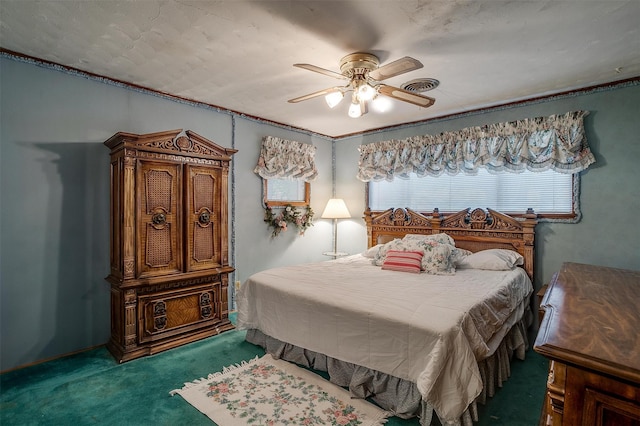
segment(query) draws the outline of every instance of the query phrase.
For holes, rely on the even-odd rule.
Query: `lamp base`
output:
[[[323,252],[322,254],[326,256],[330,256],[335,258],[339,257],[348,256],[349,254],[350,253],[342,252],[338,252],[332,251],[334,252]]]

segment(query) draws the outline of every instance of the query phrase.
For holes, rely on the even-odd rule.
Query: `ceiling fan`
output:
[[[405,89],[387,85],[380,82],[386,79],[418,69],[423,67],[422,63],[412,57],[404,57],[379,67],[379,59],[373,54],[358,52],[347,55],[340,60],[340,73],[332,71],[308,64],[294,64],[294,66],[319,73],[342,80],[346,80],[347,84],[343,86],[335,86],[292,99],[287,102],[295,103],[321,96],[325,96],[326,101],[330,108],[335,107],[343,98],[345,93],[352,92],[351,104],[349,108],[349,116],[355,118],[359,117],[367,112],[367,101],[375,101],[382,95],[422,107],[429,107],[435,103],[435,99]]]

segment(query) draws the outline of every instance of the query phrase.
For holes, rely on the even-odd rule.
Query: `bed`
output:
[[[263,347],[274,356],[328,373],[331,381],[350,390],[354,397],[370,398],[393,414],[405,418],[419,416],[421,425],[429,425],[436,416],[442,424],[470,424],[477,419],[477,402],[484,403],[510,374],[510,361],[514,355],[523,360],[528,344],[526,330],[532,322],[530,299],[533,289],[535,212],[528,211],[518,219],[490,209],[468,209],[452,214],[441,214],[438,210],[425,214],[402,208],[393,208],[382,212],[366,211],[364,217],[367,227],[368,249],[363,253],[323,262],[276,268],[257,273],[248,278],[239,291],[237,329],[247,330],[246,340]],[[395,263],[395,256],[410,256],[416,252],[423,252],[419,258]],[[414,273],[416,268],[429,272]]]

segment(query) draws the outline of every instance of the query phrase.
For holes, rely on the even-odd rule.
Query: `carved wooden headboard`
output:
[[[365,211],[364,218],[367,225],[368,247],[402,237],[407,234],[431,234],[446,233],[454,239],[457,247],[469,250],[473,252],[493,248],[502,248],[516,251],[524,257],[524,263],[523,267],[533,282],[534,260],[534,239],[537,216],[530,208],[521,220],[491,209],[484,210],[479,208],[473,210],[469,208],[453,214],[441,214],[436,208],[431,215],[419,213],[407,208],[392,208],[385,211]]]

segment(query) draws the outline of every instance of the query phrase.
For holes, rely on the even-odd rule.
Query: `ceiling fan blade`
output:
[[[392,98],[417,105],[421,107],[430,107],[435,103],[435,99],[399,88],[382,84],[378,86],[379,92],[383,94]]]
[[[349,79],[343,75],[339,73],[322,68],[309,64],[294,64],[294,66],[300,68],[308,70],[315,72],[332,77],[339,79],[345,80]]]
[[[405,57],[389,63],[369,72],[369,77],[375,80],[379,81],[424,67],[422,63],[415,59],[410,57]]]
[[[295,103],[303,101],[314,98],[320,96],[326,95],[330,93],[338,91],[342,91],[342,87],[332,87],[315,92],[295,98],[288,100],[289,103]]]

